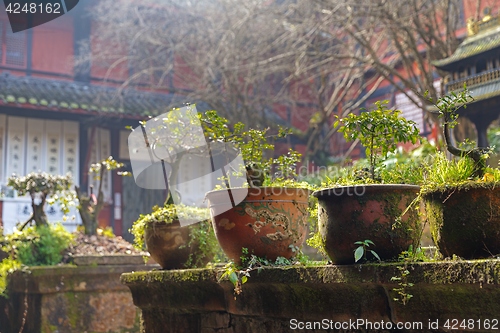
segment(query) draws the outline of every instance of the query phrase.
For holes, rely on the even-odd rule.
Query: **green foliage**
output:
[[[95,235],[97,231],[98,221],[97,221],[99,214],[103,208],[104,204],[104,195],[102,192],[103,181],[105,172],[116,170],[122,168],[125,164],[117,162],[111,155],[109,157],[91,165],[89,169],[89,174],[93,174],[93,178],[98,181],[97,198],[94,195],[92,186],[90,195],[83,193],[78,186],[75,186],[75,196],[78,200],[78,210],[82,219],[85,234],[90,235]],[[129,176],[130,172],[122,172],[118,175]]]
[[[8,185],[18,192],[19,196],[29,194],[31,199],[34,210],[30,217],[19,229],[23,229],[28,223],[33,221],[38,225],[43,225],[47,224],[47,217],[44,211],[45,203],[53,204],[57,201],[61,204],[61,208],[65,214],[69,212],[69,207],[72,203],[73,196],[70,190],[72,179],[70,174],[65,176],[59,175],[53,175],[43,172],[34,172],[22,177],[14,175],[8,178]]]
[[[304,265],[308,262],[308,258],[301,252],[299,248],[291,248],[296,255],[296,256],[290,259],[278,256],[274,262],[267,259],[259,257],[249,253],[247,248],[242,248],[242,254],[241,258],[242,262],[242,266],[238,266],[232,261],[228,262],[221,271],[222,273],[218,280],[220,282],[226,278],[233,284],[235,297],[242,293],[242,285],[246,283],[250,277],[250,272],[255,270],[259,271],[265,267],[279,267],[290,266],[298,264]]]
[[[200,250],[196,253],[191,253],[189,259],[184,265],[190,268],[202,267],[205,257],[212,257],[215,253],[215,262],[225,261],[226,258],[217,240],[210,220],[205,220],[196,224],[187,227],[190,228],[189,241],[186,247],[193,247],[196,242]]]
[[[115,236],[114,232],[113,231],[112,227],[107,226],[107,227],[103,228],[105,229],[99,228],[97,230],[97,234],[100,235],[110,238],[114,238]]]
[[[472,160],[474,168],[472,176],[474,178],[480,178],[484,176],[486,167],[486,161],[493,149],[489,148],[461,148],[454,146],[451,137],[451,129],[458,123],[457,120],[459,116],[457,110],[462,107],[466,108],[468,103],[473,100],[465,84],[463,90],[458,93],[452,92],[448,95],[441,97],[435,104],[439,111],[439,115],[443,120],[443,129],[446,146],[448,152],[455,156]]]
[[[414,287],[414,284],[408,281],[408,276],[409,278],[410,273],[406,266],[406,264],[402,266],[396,266],[399,271],[399,276],[395,276],[391,277],[391,281],[394,281],[398,283],[398,287],[393,289],[397,294],[398,296],[393,298],[394,301],[399,302],[405,306],[413,296],[413,295],[408,292],[408,288]]]
[[[475,177],[476,164],[472,159],[464,158],[456,158],[448,159],[445,154],[441,152],[437,152],[432,160],[422,166],[425,177],[422,187],[422,192],[425,193],[442,190],[443,191],[451,187],[465,188],[474,187],[495,186],[500,183],[500,170],[497,168],[486,168],[483,177],[479,178]]]
[[[369,249],[370,245],[376,246],[375,245],[371,240],[365,240],[363,241],[358,241],[353,244],[358,245],[359,245],[354,251],[354,256],[355,262],[357,262],[363,258],[367,259],[366,258],[367,253],[371,253],[378,261],[382,261],[381,260],[378,254],[373,250]]]
[[[399,261],[404,262],[429,262],[436,259],[436,258],[440,256],[439,252],[437,248],[434,248],[434,253],[430,255],[426,254],[424,248],[419,247],[415,248],[411,244],[408,249],[408,250],[402,252],[398,257]]]
[[[36,225],[25,229],[21,231],[16,230],[14,233],[4,236],[2,250],[8,253],[9,257],[2,260],[0,264],[0,295],[5,297],[7,275],[24,266],[56,265],[62,261],[64,250],[70,246],[74,236],[66,230],[61,224],[49,224],[40,226]]]
[[[6,291],[7,283],[7,276],[12,273],[16,270],[21,268],[21,263],[17,260],[9,257],[4,259],[0,262],[0,296],[6,297],[7,296],[5,292]]]
[[[101,170],[111,171],[119,169],[124,167],[124,164],[116,161],[112,156],[109,156],[109,157],[97,163],[91,164],[90,168],[89,169],[89,173],[93,174],[94,175],[94,179],[99,180],[101,180],[102,176],[102,174]],[[127,172],[122,172],[119,174],[124,176],[130,174]]]
[[[241,294],[242,290],[242,285],[246,283],[250,274],[248,269],[244,270],[238,268],[233,261],[229,261],[223,268],[222,273],[219,279],[219,283],[226,278],[233,284],[234,288],[235,300],[237,295]]]
[[[296,166],[302,155],[296,151],[290,149],[287,154],[274,158],[272,156],[275,147],[274,140],[286,137],[290,132],[290,130],[282,128],[275,134],[270,134],[270,128],[260,129],[245,129],[245,124],[239,122],[235,124],[230,128],[228,120],[222,116],[218,115],[216,111],[208,111],[204,114],[200,114],[199,118],[202,124],[205,135],[208,141],[230,143],[236,148],[240,150],[244,161],[246,165],[250,186],[277,185],[288,180],[292,180],[297,178]],[[256,175],[250,179],[251,174]]]
[[[8,252],[15,252],[15,256],[20,263],[29,266],[54,265],[60,263],[63,257],[63,251],[70,245],[73,240],[73,235],[67,231],[61,224],[49,225],[40,226],[33,226],[6,236],[7,244],[4,249]]]
[[[445,95],[438,99],[435,105],[439,111],[439,117],[443,119],[443,124],[447,124],[450,128],[454,128],[458,123],[458,118],[459,116],[457,112],[461,107],[466,108],[468,103],[474,100],[470,93],[465,84],[464,85],[463,90],[457,93],[452,91],[449,95]]]
[[[141,214],[138,220],[133,223],[132,228],[128,230],[134,235],[134,246],[138,249],[145,250],[144,238],[145,228],[152,223],[162,223],[169,224],[180,219],[185,220],[202,221],[185,227],[189,229],[189,240],[187,244],[182,246],[192,247],[196,242],[199,247],[199,252],[192,254],[185,264],[186,267],[198,267],[205,257],[213,255],[214,253],[221,257],[220,249],[210,222],[210,217],[207,209],[180,205],[171,204],[163,207],[154,206],[151,213],[145,215]]]
[[[500,153],[500,127],[498,126],[494,126],[490,128],[489,128],[487,132],[487,137],[491,147],[493,150],[493,152],[497,154]]]
[[[144,248],[144,232],[148,224],[155,223],[162,223],[169,224],[179,219],[197,221],[204,221],[210,219],[208,212],[206,209],[181,205],[170,204],[163,207],[153,206],[151,214],[140,214],[139,219],[135,221],[129,231],[134,235],[134,244],[136,248],[143,250]]]
[[[407,142],[416,143],[419,138],[419,132],[414,121],[404,119],[399,110],[391,110],[387,108],[388,101],[379,101],[374,104],[376,108],[368,112],[362,112],[358,115],[351,113],[347,117],[337,120],[334,125],[336,127],[340,126],[339,130],[344,136],[347,141],[354,141],[359,139],[361,143],[366,149],[366,153],[369,157],[370,171],[369,169],[371,179],[375,180],[375,168],[381,159],[385,159],[390,152],[394,152],[397,148],[398,143],[405,143]]]
[[[71,188],[72,180],[71,175],[61,176],[63,175],[54,175],[43,172],[32,172],[25,176],[21,177],[14,175],[8,178],[8,185],[18,192],[19,195],[42,193],[48,195],[46,196],[59,192],[67,191]]]

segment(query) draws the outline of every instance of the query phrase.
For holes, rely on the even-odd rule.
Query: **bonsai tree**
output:
[[[45,205],[51,196],[54,196],[54,199],[63,199],[67,197],[63,195],[58,198],[58,194],[69,191],[72,181],[71,177],[69,174],[65,176],[59,175],[53,175],[43,172],[34,172],[22,177],[14,175],[8,178],[8,186],[10,186],[21,195],[29,194],[31,198],[32,213],[28,220],[21,225],[19,229],[20,230],[24,229],[28,224],[33,222],[38,226],[47,225],[48,223],[47,216],[44,210]]]
[[[458,93],[453,92],[440,98],[435,105],[438,109],[439,115],[443,120],[443,131],[446,147],[448,152],[455,156],[468,158],[472,160],[474,164],[474,168],[472,177],[476,178],[480,178],[484,176],[486,167],[486,160],[491,152],[491,148],[477,147],[469,149],[464,149],[454,146],[451,137],[451,130],[458,124],[457,120],[459,116],[457,112],[461,107],[466,108],[468,103],[473,100],[465,84],[463,90]]]
[[[207,140],[211,142],[219,142],[230,143],[236,148],[240,150],[245,164],[245,169],[247,182],[250,187],[257,187],[284,182],[293,179],[297,178],[296,165],[300,160],[301,154],[294,150],[290,149],[287,154],[274,158],[271,156],[275,147],[271,140],[285,138],[291,131],[280,127],[276,134],[270,134],[270,128],[260,129],[245,129],[245,125],[239,122],[230,127],[227,119],[217,114],[217,111],[207,111],[204,115],[199,115]]]
[[[399,110],[391,110],[387,108],[388,101],[376,101],[374,110],[367,112],[362,112],[358,115],[351,113],[346,117],[338,120],[334,123],[334,127],[340,126],[339,130],[344,136],[347,141],[352,141],[359,140],[365,148],[369,163],[369,176],[373,181],[376,178],[375,173],[376,166],[383,160],[387,158],[388,154],[394,152],[397,148],[398,143],[403,143],[410,142],[415,144],[419,138],[419,131],[414,122],[404,118]]]
[[[97,233],[98,221],[97,219],[99,214],[103,208],[104,202],[104,196],[102,190],[103,180],[105,172],[111,171],[122,168],[125,164],[115,161],[111,155],[110,157],[92,165],[89,169],[89,173],[94,174],[94,178],[98,181],[97,197],[94,193],[93,186],[90,187],[90,194],[88,195],[82,192],[79,186],[74,187],[78,201],[79,201],[78,209],[81,216],[85,234],[90,235],[94,235]],[[120,175],[128,175],[128,172],[121,172]]]

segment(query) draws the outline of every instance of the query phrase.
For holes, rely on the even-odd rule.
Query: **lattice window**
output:
[[[6,32],[6,48],[5,63],[8,65],[20,66],[25,67],[26,37],[25,31],[18,32],[13,34],[9,29]]]
[[[0,56],[1,64],[11,66],[22,67],[26,67],[26,49],[27,45],[26,38],[26,32],[24,31],[13,33],[9,26],[7,22],[0,22],[0,38],[2,46],[0,52]]]
[[[4,23],[0,21],[0,64],[4,62],[2,61],[4,52],[3,53],[4,45],[4,36]]]

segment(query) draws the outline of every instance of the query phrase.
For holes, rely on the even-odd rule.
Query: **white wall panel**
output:
[[[7,146],[6,150],[7,156],[7,163],[6,178],[13,174],[21,175],[25,175],[25,153],[26,135],[25,137],[26,129],[26,118],[14,117],[8,117],[7,122],[8,133],[7,136]]]
[[[27,141],[26,164],[26,173],[35,172],[45,170],[45,154],[43,154],[44,144],[44,137],[45,121],[40,119],[27,119]]]

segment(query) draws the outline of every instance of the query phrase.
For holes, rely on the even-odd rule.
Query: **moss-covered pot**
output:
[[[261,187],[257,188],[241,188],[231,189],[232,196],[245,199],[230,209],[227,208],[228,190],[210,191],[206,196],[208,200],[212,218],[212,223],[218,241],[226,255],[236,263],[241,264],[242,248],[248,249],[248,253],[271,260],[281,257],[289,259],[296,254],[295,249],[302,247],[307,232],[308,202],[309,190],[297,188],[277,187]],[[245,198],[245,191],[249,192]]]
[[[359,246],[354,243],[358,241],[371,240],[375,245],[369,248],[377,253],[383,261],[396,258],[403,251],[407,250],[409,246],[418,244],[422,228],[422,224],[417,210],[412,208],[407,209],[419,193],[419,186],[398,184],[386,185],[369,185],[344,186],[317,191],[312,194],[318,198],[318,226],[324,247],[333,263],[338,264],[354,264],[354,251]]]
[[[474,259],[490,257],[494,255],[500,254],[500,187],[480,187],[476,188],[448,188],[427,193],[423,195],[427,218],[430,224],[433,239],[440,252],[446,257],[456,255],[466,259]]]
[[[207,224],[211,221],[203,221],[197,224],[181,227],[179,221],[173,221],[172,223],[154,222],[147,224],[144,231],[144,240],[148,251],[153,259],[164,269],[180,269],[198,267],[204,267],[208,262],[214,258],[216,249],[211,247],[210,242],[205,241],[203,246],[200,245],[200,241],[194,237],[195,231],[201,227],[200,224]]]

